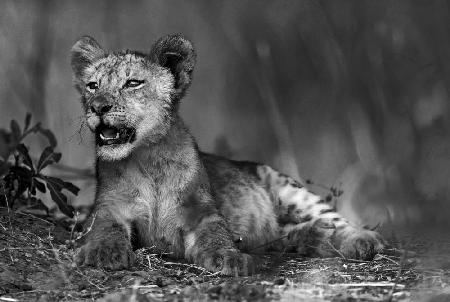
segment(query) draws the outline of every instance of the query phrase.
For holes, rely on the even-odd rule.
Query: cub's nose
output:
[[[108,103],[107,99],[103,96],[98,96],[92,101],[90,109],[95,113],[98,115],[102,115],[106,113],[111,110],[112,106],[112,105]]]

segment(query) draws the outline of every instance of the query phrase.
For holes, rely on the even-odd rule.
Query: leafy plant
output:
[[[11,208],[17,200],[25,198],[30,203],[44,208],[48,214],[48,209],[42,201],[36,197],[37,190],[43,193],[49,192],[52,199],[63,213],[69,217],[73,217],[74,210],[72,206],[67,203],[67,197],[63,192],[64,189],[75,195],[79,193],[79,188],[69,182],[64,181],[58,178],[46,175],[42,172],[48,166],[59,162],[62,154],[54,151],[57,144],[57,140],[51,131],[42,127],[40,123],[31,126],[31,114],[27,114],[25,120],[23,130],[15,119],[11,121],[9,131],[5,129],[0,129],[0,200]],[[22,141],[31,134],[42,134],[47,140],[49,145],[43,149],[38,159],[34,161],[29,153],[29,149]]]

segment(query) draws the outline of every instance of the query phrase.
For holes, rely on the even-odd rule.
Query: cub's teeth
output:
[[[114,138],[106,137],[101,133],[100,134],[100,138],[103,140],[109,140],[118,139],[120,136],[119,132],[118,134],[117,132]]]

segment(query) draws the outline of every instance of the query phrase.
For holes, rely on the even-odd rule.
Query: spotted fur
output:
[[[226,274],[248,274],[254,271],[252,257],[248,254],[273,249],[291,250],[311,256],[329,256],[337,253],[353,258],[370,259],[384,245],[378,234],[352,225],[318,196],[309,192],[304,185],[266,165],[249,162],[234,161],[199,151],[195,141],[178,114],[178,104],[192,81],[192,73],[195,62],[195,53],[191,43],[179,34],[158,39],[148,55],[132,51],[108,53],[91,37],[82,37],[72,48],[72,64],[76,87],[80,93],[88,125],[95,134],[102,127],[132,130],[120,144],[97,144],[97,191],[93,213],[87,223],[91,228],[77,256],[77,263],[113,269],[129,268],[133,262],[133,249],[143,246],[154,246],[179,258],[185,258],[208,269]],[[126,85],[131,79],[139,79],[137,87]]]

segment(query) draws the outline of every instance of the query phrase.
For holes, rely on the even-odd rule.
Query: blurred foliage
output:
[[[36,197],[37,191],[44,193],[48,190],[52,199],[63,213],[69,217],[73,217],[73,207],[67,203],[67,197],[61,190],[66,190],[77,196],[79,188],[69,182],[66,182],[58,178],[49,176],[41,172],[47,167],[60,161],[62,154],[54,151],[57,141],[53,133],[49,130],[42,127],[40,123],[31,126],[31,114],[27,114],[25,120],[23,130],[15,119],[11,120],[10,129],[0,129],[0,204],[8,207],[12,209],[17,201],[26,200],[28,204],[45,209],[48,215],[48,208],[40,199]],[[48,140],[48,146],[43,149],[37,161],[33,161],[29,153],[29,149],[23,142],[28,135],[38,133],[42,135]]]

